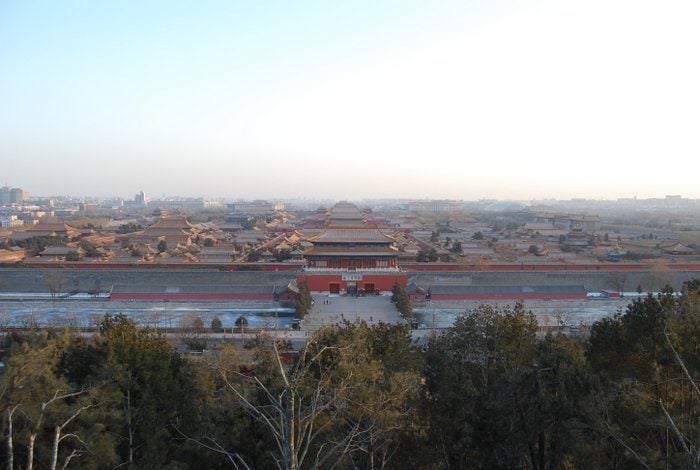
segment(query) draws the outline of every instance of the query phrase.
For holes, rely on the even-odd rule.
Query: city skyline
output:
[[[444,2],[433,4],[350,1],[341,5],[217,2],[197,4],[99,2],[89,4],[4,2],[0,7],[0,101],[0,158],[6,183],[39,195],[130,196],[143,189],[149,194],[239,198],[367,198],[504,199],[662,197],[671,193],[700,198],[695,176],[700,169],[699,64],[691,59],[699,39],[700,5],[687,0],[664,3],[617,1],[607,2]]]
[[[281,197],[273,194],[257,197],[238,197],[204,194],[196,195],[184,193],[166,194],[153,194],[147,191],[141,190],[134,194],[119,193],[100,195],[90,194],[29,192],[27,188],[21,187],[14,188],[5,183],[0,189],[22,191],[24,203],[51,198],[60,198],[90,201],[100,201],[121,200],[125,202],[132,201],[138,202],[145,201],[144,207],[150,202],[187,200],[236,201],[276,201],[343,202],[392,201],[396,202],[445,201],[472,203],[494,201],[504,203],[513,203],[532,204],[554,202],[583,202],[588,201],[592,203],[601,202],[656,201],[700,201],[700,198],[695,198],[680,194],[659,194],[658,196],[642,197],[635,195],[623,196],[618,198],[552,197],[530,198],[491,198],[487,197],[465,198],[413,197],[353,197],[349,195],[338,197],[307,196],[293,197]]]

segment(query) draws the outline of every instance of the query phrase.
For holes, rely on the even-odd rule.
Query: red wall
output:
[[[69,268],[92,269],[166,269],[189,270],[209,270],[232,271],[293,271],[301,269],[302,264],[298,263],[237,263],[219,264],[197,263],[115,263],[107,262],[103,263],[99,262],[92,263],[76,262],[34,262],[28,261],[21,264],[0,263],[0,266],[5,267],[40,268]]]
[[[206,294],[184,293],[116,293],[109,296],[111,300],[200,300],[273,300],[273,294]]]
[[[218,264],[190,263],[103,263],[65,262],[58,263],[48,262],[33,262],[29,259],[22,263],[0,263],[0,267],[44,268],[74,268],[97,269],[166,269],[193,270],[264,271],[292,271],[301,269],[302,263],[240,263]],[[461,272],[478,271],[625,271],[641,271],[653,269],[649,264],[608,263],[592,264],[569,264],[559,263],[527,264],[523,265],[517,264],[464,265],[453,263],[400,263],[400,268],[409,271],[457,271]],[[663,265],[671,271],[700,271],[700,263],[679,263]]]
[[[431,299],[436,300],[523,300],[528,299],[551,300],[584,299],[588,298],[586,293],[581,293],[579,294],[482,294],[462,295],[432,294]]]
[[[363,289],[364,284],[369,283],[374,284],[374,289],[380,291],[390,291],[396,283],[404,287],[407,285],[407,275],[402,273],[390,274],[362,274],[363,277],[361,281],[343,281],[341,274],[297,274],[297,282],[306,282],[310,291],[315,292],[328,292],[331,283],[338,283],[342,292],[347,290],[348,283],[355,282],[358,289]]]
[[[454,263],[401,263],[400,267],[405,270],[410,271],[458,271],[462,272],[475,271],[599,271],[643,271],[653,269],[647,264],[606,263],[594,264],[574,264],[554,263],[550,264],[546,263],[540,264],[496,264],[474,265],[463,265]],[[700,264],[669,264],[664,266],[673,271],[696,271],[700,270]]]

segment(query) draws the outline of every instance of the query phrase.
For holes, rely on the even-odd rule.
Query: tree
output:
[[[164,253],[168,248],[166,240],[160,240],[157,245],[157,249],[159,253]]]
[[[67,261],[74,262],[82,260],[80,254],[76,251],[69,251],[66,255],[65,260]]]
[[[45,273],[45,282],[49,290],[51,297],[54,298],[61,295],[67,281],[66,277],[60,272],[55,270],[52,270]]]
[[[199,412],[195,378],[185,359],[175,352],[165,338],[136,328],[133,322],[123,315],[111,316],[107,315],[100,326],[99,333],[93,337],[93,343],[77,343],[67,351],[61,360],[61,367],[70,382],[78,384],[98,383],[103,384],[103,401],[109,404],[109,413],[104,413],[101,423],[117,441],[117,459],[121,466],[162,468],[176,466],[173,447],[168,443],[177,435],[171,426],[175,421],[184,424],[197,420],[195,414]]]
[[[309,313],[312,307],[313,301],[310,291],[306,282],[300,282],[298,286],[297,302],[296,309],[296,314],[298,318],[302,318]]]
[[[346,323],[341,327],[327,328],[317,332],[295,358],[288,361],[283,358],[284,345],[271,338],[260,338],[252,350],[254,371],[239,362],[223,362],[216,365],[229,393],[236,398],[243,410],[255,419],[273,445],[275,462],[270,464],[286,469],[313,468],[382,468],[395,456],[400,443],[403,430],[407,430],[413,418],[409,401],[418,390],[419,376],[417,372],[420,363],[411,359],[418,356],[412,350],[408,328],[384,325],[379,328],[370,328],[365,324],[351,325]],[[231,451],[219,446],[214,450],[223,454],[236,466],[247,468],[245,447]]]
[[[236,327],[237,327],[243,332],[246,327],[248,327],[249,321],[248,323],[248,319],[244,316],[243,315],[239,316],[235,322]]]
[[[413,317],[413,310],[412,303],[409,296],[406,292],[404,287],[397,283],[392,287],[392,295],[391,299],[393,303],[395,303],[397,309],[403,318],[410,321]]]
[[[455,241],[452,246],[450,251],[456,254],[461,254],[463,250],[462,251],[462,246],[461,242],[457,241]]]
[[[17,339],[26,340],[18,348],[10,348],[10,358],[5,358],[6,368],[0,379],[0,395],[2,402],[5,432],[5,462],[7,468],[14,468],[16,456],[25,455],[24,468],[32,469],[37,462],[53,470],[60,465],[64,468],[74,459],[81,458],[81,465],[88,468],[95,466],[98,450],[103,463],[108,464],[113,460],[110,456],[113,443],[107,433],[94,427],[94,416],[86,418],[90,410],[102,406],[98,399],[99,393],[94,388],[74,387],[60,374],[58,365],[65,350],[75,339],[67,334],[62,337],[51,338],[47,335]]]
[[[99,295],[101,290],[102,282],[101,278],[97,277],[93,280],[93,288],[88,292],[94,296],[98,296]]]
[[[430,262],[434,262],[438,261],[439,257],[437,252],[436,250],[431,248],[428,253],[428,261]]]
[[[14,246],[18,246],[25,249],[30,252],[37,253],[43,251],[48,246],[64,246],[68,241],[67,237],[59,236],[33,236],[35,237],[30,237],[24,240],[11,240],[10,244]]]
[[[265,361],[259,365],[269,373],[271,377],[256,374],[249,380],[240,380],[248,377],[235,370],[221,369],[221,375],[228,390],[236,396],[245,410],[257,420],[263,423],[266,430],[271,433],[276,444],[276,459],[278,468],[294,470],[300,469],[308,457],[316,461],[314,467],[320,467],[335,454],[329,450],[346,447],[349,442],[329,443],[328,450],[314,455],[309,455],[310,448],[315,442],[324,426],[321,420],[329,415],[333,418],[341,412],[340,385],[330,380],[328,367],[322,367],[321,360],[326,358],[328,349],[324,348],[315,355],[305,351],[290,369],[282,361],[278,343],[272,339],[265,342],[271,350],[258,354],[258,361]],[[314,375],[310,370],[320,366],[321,376],[316,389],[311,388],[307,381]],[[349,385],[344,382],[343,389]]]
[[[478,231],[472,235],[472,239],[475,240],[483,240],[484,238],[484,236],[482,232]]]
[[[215,240],[209,237],[207,237],[206,239],[205,237],[204,243],[203,243],[205,247],[213,247],[215,244]]]
[[[256,262],[260,260],[262,256],[262,252],[260,250],[256,249],[251,249],[248,253],[246,257],[246,261],[249,262]]]
[[[216,316],[212,318],[211,323],[211,328],[213,332],[218,332],[222,331],[223,326],[221,320]]]
[[[392,290],[391,301],[393,304],[397,303],[398,299],[401,294],[401,288],[400,284],[397,282],[392,286]]]
[[[339,381],[348,376],[355,379],[347,391],[347,402],[353,404],[344,411],[338,426],[323,440],[340,442],[354,432],[355,425],[359,431],[346,455],[339,455],[338,459],[356,468],[378,469],[400,465],[412,467],[411,463],[403,459],[412,453],[412,439],[416,438],[414,427],[418,421],[416,402],[419,396],[421,361],[420,351],[413,346],[408,325],[391,325],[382,323],[370,326],[363,322],[352,324],[347,321],[342,325],[320,331],[309,348],[316,352],[325,347],[336,347],[340,360],[334,366],[333,374]]]
[[[417,255],[417,262],[433,262],[437,261],[439,257],[438,256],[437,252],[435,249],[431,248],[428,252],[420,250]]]
[[[646,274],[643,278],[643,280],[648,286],[648,290],[651,292],[658,292],[667,284],[672,283],[674,277],[668,265],[661,260],[655,260],[648,265],[648,270]]]
[[[592,328],[588,354],[590,365],[602,384],[604,392],[598,398],[604,411],[601,417],[601,425],[612,445],[601,449],[609,461],[618,461],[620,465],[658,468],[666,465],[677,468],[689,466],[689,456],[697,453],[693,440],[682,436],[695,436],[697,431],[697,395],[692,377],[698,377],[700,361],[696,346],[700,340],[700,323],[697,318],[697,308],[690,290],[680,299],[673,297],[673,290],[669,288],[662,294],[655,297],[651,295],[633,301],[624,314],[597,322]]]
[[[190,351],[204,351],[207,347],[207,341],[202,335],[204,328],[204,322],[201,317],[195,312],[190,312],[180,317],[180,324],[182,331],[180,336],[182,343],[184,343]]]
[[[431,341],[426,352],[426,381],[424,413],[429,423],[428,440],[432,442],[433,456],[449,468],[563,468],[565,462],[574,467],[586,466],[588,456],[585,444],[590,438],[585,417],[594,402],[582,347],[576,342],[560,336],[536,340],[537,324],[532,312],[526,312],[520,303],[513,308],[497,309],[485,305],[460,317],[445,334]]]
[[[616,292],[624,293],[625,287],[627,280],[627,273],[623,271],[611,271],[608,275],[608,280],[612,285]]]
[[[118,229],[116,233],[123,234],[137,231],[143,229],[143,226],[140,225],[135,223],[129,223],[125,224],[121,224]]]
[[[285,248],[276,252],[275,257],[276,261],[280,262],[291,259],[292,258],[292,254],[291,250]]]
[[[80,240],[79,247],[85,252],[85,256],[89,258],[98,257],[101,255],[94,244],[87,240]]]

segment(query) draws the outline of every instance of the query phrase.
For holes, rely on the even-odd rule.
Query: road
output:
[[[291,330],[294,314],[290,309],[280,309],[275,301],[189,302],[165,302],[90,300],[66,300],[0,301],[0,329],[5,326],[26,327],[32,326],[49,327],[75,326],[92,327],[98,326],[105,313],[113,314],[122,313],[130,317],[141,327],[156,329],[165,334],[176,344],[181,338],[181,333],[168,333],[169,328],[185,326],[195,318],[201,318],[205,328],[203,335],[211,347],[220,342],[241,344],[256,335],[245,333],[232,333],[236,320],[241,316],[247,317],[250,328],[267,328],[270,334],[289,340],[295,350],[301,347],[320,327],[362,320],[373,325],[379,322],[404,323],[388,296],[376,296],[358,297],[314,294],[312,311],[301,321],[301,331]],[[625,299],[554,301],[525,301],[525,308],[534,312],[541,326],[571,326],[588,325],[600,319],[624,310],[632,298]],[[423,327],[412,332],[413,339],[423,345],[432,334],[437,334],[452,325],[456,317],[469,309],[475,308],[484,301],[433,301],[431,305],[420,306],[415,309],[416,318]],[[219,317],[228,333],[206,333],[213,317]],[[495,306],[504,306],[505,302],[491,302]]]
[[[250,327],[259,328],[291,328],[293,317],[293,310],[279,307],[278,303],[270,301],[182,302],[143,301],[133,302],[129,301],[57,300],[35,300],[31,301],[0,301],[0,326],[71,326],[92,327],[98,325],[105,314],[123,314],[131,318],[137,325],[146,327],[169,328],[183,326],[199,317],[207,328],[213,318],[218,317],[225,328],[234,327],[237,319],[241,316],[246,318]]]
[[[628,304],[632,302],[635,298],[623,298],[619,299],[556,300],[525,300],[524,305],[527,310],[532,311],[541,326],[571,326],[590,325],[603,318],[610,317],[619,311],[624,312]],[[452,325],[457,316],[482,304],[487,304],[497,307],[511,306],[515,303],[511,301],[498,301],[471,300],[467,301],[433,301],[413,309],[418,321],[427,327],[446,328]]]

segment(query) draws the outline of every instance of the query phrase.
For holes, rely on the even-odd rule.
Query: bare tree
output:
[[[195,312],[189,312],[180,317],[180,327],[185,331],[193,333],[200,333],[204,327],[204,322],[199,314]]]
[[[94,313],[93,314],[89,314],[89,326],[94,329],[98,330],[104,319],[104,314]]]
[[[10,316],[6,309],[5,311],[0,312],[0,331],[4,331],[9,325],[10,327],[11,321]]]
[[[31,310],[29,313],[22,315],[19,319],[19,324],[22,328],[29,329],[38,329],[40,326],[40,318],[38,314]]]
[[[14,468],[14,413],[19,409],[19,404],[15,404],[7,408],[5,420],[6,420],[6,435],[5,439],[6,441],[7,463],[7,468],[11,470]]]
[[[61,273],[57,271],[53,270],[45,273],[45,282],[50,293],[52,298],[57,298],[55,297],[60,296],[67,281],[66,277]]]
[[[700,469],[700,446],[689,446],[692,440],[683,435],[665,406],[660,396],[658,402],[662,411],[668,422],[681,448],[688,459],[690,468]],[[668,331],[664,330],[664,334],[668,345],[671,350],[676,361],[682,370],[684,377],[691,385],[691,390],[700,398],[700,390],[687,368],[684,362],[674,347],[670,337]]]
[[[75,328],[78,326],[79,322],[78,316],[76,313],[70,312],[65,314],[59,322],[62,326],[70,328]]]
[[[40,404],[39,413],[29,437],[27,469],[32,470],[34,462],[34,451],[36,439],[39,433],[42,429],[42,425],[47,412],[48,407],[56,403],[62,402],[68,399],[80,396],[89,392],[85,389],[73,392],[64,392],[61,390],[56,390],[51,398]],[[62,441],[68,438],[74,438],[84,445],[84,442],[75,434],[71,433],[63,435],[65,428],[79,416],[84,411],[92,407],[92,405],[84,405],[78,407],[69,417],[59,424],[54,425],[54,437],[52,445],[50,464],[50,469],[55,470],[57,463],[59,446]]]
[[[180,317],[180,326],[182,330],[181,339],[187,345],[190,350],[197,351],[202,351],[207,348],[207,343],[206,339],[203,335],[204,323],[201,317],[196,312],[190,312]]]
[[[264,342],[269,348],[270,367],[278,386],[273,385],[273,381],[264,381],[256,375],[250,376],[224,365],[217,366],[225,385],[236,397],[247,412],[262,423],[272,435],[278,451],[277,467],[281,469],[297,470],[303,466],[313,468],[333,468],[344,454],[348,453],[357,440],[361,439],[369,430],[361,429],[359,420],[351,421],[346,411],[350,405],[348,400],[349,392],[354,383],[352,373],[348,371],[339,377],[336,370],[342,348],[325,346],[316,349],[306,347],[292,365],[287,365],[283,361],[278,341],[268,338]],[[321,435],[342,418],[346,428],[345,434],[335,441],[319,443]],[[263,397],[261,402],[254,401],[252,392],[257,392]]]
[[[608,280],[612,285],[616,292],[620,293],[624,292],[627,279],[627,273],[623,271],[611,271],[608,275]]]
[[[153,325],[154,330],[157,331],[159,323],[162,321],[163,313],[157,308],[155,308],[150,311],[149,316],[149,323]]]
[[[672,273],[670,270],[668,265],[661,260],[656,260],[648,266],[649,270],[643,278],[647,285],[649,292],[660,291],[666,285],[671,283],[672,279]]]
[[[95,406],[90,402],[89,389],[70,390],[67,384],[52,372],[59,355],[54,343],[41,349],[31,350],[14,355],[9,359],[8,370],[0,378],[0,395],[4,407],[6,460],[7,468],[13,469],[15,462],[14,456],[15,434],[15,418],[20,416],[26,430],[26,443],[27,452],[26,469],[34,469],[36,441],[46,428],[45,422],[50,422],[53,429],[49,469],[53,470],[57,469],[59,450],[62,442],[70,439],[79,443],[73,450],[64,466],[72,459],[86,452],[87,446],[76,432],[66,432],[70,425],[86,410]]]

